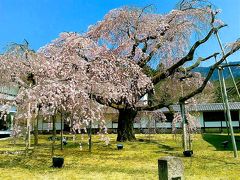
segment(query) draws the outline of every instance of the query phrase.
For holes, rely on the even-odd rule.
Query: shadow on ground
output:
[[[209,133],[206,133],[202,134],[203,139],[215,147],[217,151],[228,151],[233,149],[232,146],[231,136],[226,134],[215,134]],[[240,136],[235,136],[237,147],[239,151],[240,148]],[[226,141],[228,141],[227,145],[226,146]]]

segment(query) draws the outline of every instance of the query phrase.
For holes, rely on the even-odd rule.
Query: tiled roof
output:
[[[223,103],[206,103],[204,104],[199,104],[192,106],[187,107],[189,111],[196,111],[200,112],[207,111],[223,111],[224,109]],[[230,110],[240,110],[240,102],[230,102],[230,104],[229,102]],[[178,105],[174,105],[172,106],[174,110],[175,111],[177,112],[180,111],[180,106]],[[168,112],[169,110],[166,108],[162,108],[156,111]]]
[[[200,111],[217,111],[224,110],[224,108],[223,103],[212,103],[210,104],[201,104],[197,105],[197,110]],[[232,102],[230,103],[229,104],[230,110],[240,110],[240,102]]]
[[[194,106],[188,106],[186,107],[188,111],[196,111],[200,112],[213,111],[223,111],[223,104],[221,103],[206,103],[202,104],[198,104]],[[240,102],[229,102],[230,110],[240,110]],[[106,114],[107,113],[117,113],[119,112],[115,109],[105,106],[103,108]],[[173,108],[175,112],[180,112],[180,106],[178,105],[172,105]],[[166,112],[166,113],[170,111],[165,107],[157,110],[156,111]]]

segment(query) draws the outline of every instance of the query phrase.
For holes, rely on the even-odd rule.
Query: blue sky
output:
[[[129,5],[134,6],[140,6],[142,7],[151,4],[156,5],[157,11],[162,13],[166,13],[172,9],[179,0],[104,0],[106,1],[100,0],[46,0],[0,0],[0,51],[9,43],[14,42],[22,43],[25,38],[30,44],[31,48],[36,50],[58,36],[59,32],[68,31],[85,32],[88,26],[95,23],[103,18],[103,17],[109,10],[123,6]],[[220,15],[220,17],[223,21],[227,23],[228,27],[223,29],[220,33],[221,39],[224,44],[235,40],[240,37],[240,0],[212,0],[210,1],[223,11]],[[220,51],[214,38],[197,52],[199,56],[206,56],[215,51]],[[229,59],[231,61],[239,61],[240,54],[238,53]]]

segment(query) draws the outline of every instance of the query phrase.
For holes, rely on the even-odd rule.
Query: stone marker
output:
[[[184,171],[184,167],[181,159],[176,157],[171,156],[167,156],[167,157],[160,158],[158,161],[158,168],[159,180],[182,180],[184,179],[183,175]]]

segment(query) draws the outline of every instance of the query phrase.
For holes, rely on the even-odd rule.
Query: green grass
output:
[[[152,135],[149,141],[148,136],[142,135],[137,135],[137,139],[142,139],[145,141],[128,142],[124,143],[124,150],[117,150],[116,145],[116,135],[110,135],[111,140],[110,145],[106,146],[103,142],[99,141],[99,136],[94,136],[93,141],[93,148],[92,153],[88,153],[87,138],[86,136],[83,143],[83,149],[81,152],[78,144],[81,140],[80,135],[75,142],[70,141],[62,152],[59,145],[57,143],[55,154],[60,156],[64,156],[65,160],[65,166],[61,169],[57,169],[51,168],[51,142],[47,140],[48,135],[40,136],[40,145],[33,150],[33,153],[27,156],[18,154],[0,154],[0,179],[72,179],[148,179],[158,179],[157,160],[164,156],[175,156],[179,157],[183,160],[185,168],[185,179],[234,179],[240,179],[240,159],[235,159],[231,150],[231,143],[229,149],[225,149],[221,146],[221,142],[229,138],[224,134],[215,134],[193,135],[193,144],[194,156],[190,158],[183,157],[182,152],[180,135],[177,135],[176,140],[172,134],[164,134],[160,135]],[[24,142],[19,139],[14,147],[10,140],[0,140],[0,152],[11,151],[15,152],[24,149]],[[238,139],[240,139],[240,134],[238,134]],[[238,141],[238,149],[240,144]]]

